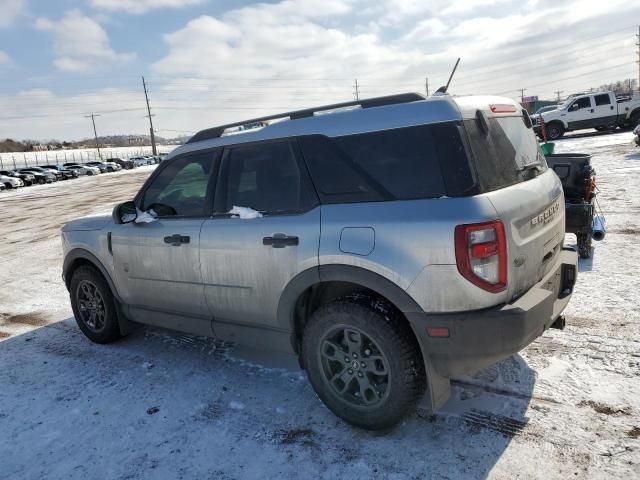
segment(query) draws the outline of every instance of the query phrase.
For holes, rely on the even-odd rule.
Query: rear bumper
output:
[[[521,350],[543,333],[559,317],[571,298],[577,274],[577,255],[574,250],[566,249],[561,252],[557,267],[546,275],[543,279],[513,303],[481,310],[444,314],[406,313],[413,326],[422,348],[432,366],[440,376],[449,377],[472,373],[492,364]],[[433,327],[448,328],[449,337],[429,337],[426,330]]]

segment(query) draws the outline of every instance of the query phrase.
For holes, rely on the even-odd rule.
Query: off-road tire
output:
[[[585,234],[576,234],[578,251],[580,258],[584,259],[588,259],[591,257],[592,249],[592,239],[591,235]]]
[[[120,332],[115,301],[113,295],[109,286],[100,272],[94,268],[89,266],[80,266],[73,272],[70,284],[70,298],[72,307],[76,321],[80,329],[88,339],[96,343],[103,344],[110,343],[117,340],[122,337]],[[98,293],[102,304],[104,308],[104,319],[102,328],[93,328],[84,320],[86,313],[81,310],[80,289],[83,284],[89,284],[94,286]]]
[[[382,300],[362,295],[343,297],[324,305],[313,313],[304,329],[302,345],[302,360],[310,381],[318,396],[333,413],[352,425],[369,430],[389,429],[398,423],[408,414],[414,411],[426,388],[424,365],[419,346],[412,332],[396,310]],[[374,345],[374,352],[378,351],[385,360],[384,368],[388,373],[383,395],[376,393],[373,406],[354,404],[340,395],[329,381],[322,349],[332,332],[340,332],[342,328],[357,330],[362,333],[363,345]],[[351,381],[356,389],[362,384],[354,375]],[[366,352],[371,350],[365,349],[361,359],[363,363],[367,361]],[[350,356],[351,350],[340,351],[339,355]],[[367,371],[361,370],[365,376],[371,375]],[[348,367],[343,364],[344,372]]]
[[[558,122],[553,122],[545,126],[547,137],[550,141],[561,139],[565,132],[564,126]]]

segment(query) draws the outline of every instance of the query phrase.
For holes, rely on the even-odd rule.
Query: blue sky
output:
[[[0,138],[77,139],[91,135],[91,126],[83,115],[96,112],[99,134],[147,133],[140,75],[147,78],[158,134],[169,137],[225,122],[297,108],[352,99],[356,77],[363,97],[410,91],[424,92],[426,76],[432,91],[444,82],[456,56],[463,60],[452,85],[452,94],[500,94],[518,98],[520,88],[526,88],[525,94],[551,98],[558,89],[565,94],[638,75],[634,44],[640,14],[640,3],[617,0],[470,0],[455,2],[440,0],[276,0],[268,2],[205,0],[0,0]]]

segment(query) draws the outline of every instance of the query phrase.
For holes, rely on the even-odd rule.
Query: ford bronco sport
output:
[[[79,329],[93,342],[106,343],[122,337],[136,322],[295,353],[320,399],[339,417],[362,428],[381,429],[393,426],[419,404],[434,411],[449,397],[449,378],[479,370],[522,349],[552,325],[559,326],[576,281],[577,253],[565,247],[564,199],[560,181],[541,155],[528,114],[515,102],[501,97],[423,97],[418,94],[402,94],[288,113],[202,130],[160,164],[132,201],[116,205],[112,216],[78,219],[63,226],[64,276]]]

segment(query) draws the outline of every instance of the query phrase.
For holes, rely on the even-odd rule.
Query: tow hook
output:
[[[563,316],[559,316],[550,327],[555,329],[564,330],[566,323],[565,317]]]

